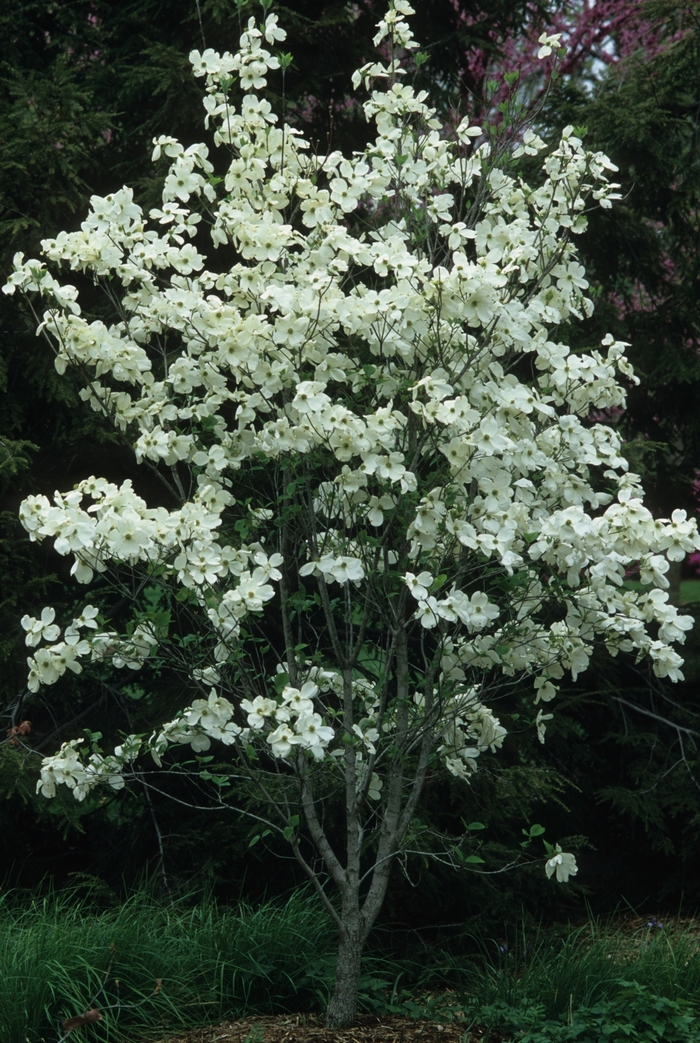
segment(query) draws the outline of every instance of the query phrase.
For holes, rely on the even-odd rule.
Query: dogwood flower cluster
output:
[[[92,753],[88,756],[81,755],[80,746],[86,741],[81,738],[64,743],[57,757],[44,759],[37,788],[45,797],[55,797],[57,785],[66,785],[72,792],[76,800],[82,801],[95,786],[106,783],[116,790],[123,789],[125,785],[123,775],[125,765],[130,763],[139,755],[141,743],[137,737],[130,737],[122,745],[115,748],[113,755],[105,757],[98,753]]]
[[[541,178],[530,186],[512,165],[502,171],[467,119],[447,138],[424,94],[405,81],[414,47],[407,0],[394,0],[374,39],[391,60],[369,62],[352,79],[375,135],[361,153],[317,155],[298,129],[282,126],[265,95],[267,77],[279,64],[266,47],[285,38],[274,15],[248,22],[236,54],[192,51],[193,73],[204,80],[205,119],[218,153],[162,135],[154,141],[154,161],[167,160],[162,205],[145,215],[128,188],[93,199],[82,228],[43,242],[44,261],[17,256],[5,290],[42,301],[41,329],[55,346],[57,370],[76,367],[90,375],[82,397],[132,439],[136,458],[157,468],[181,501],[176,508],[150,507],[130,484],[89,477],[71,492],[25,499],[19,517],[32,540],[51,539],[80,584],[109,569],[140,571],[188,591],[200,613],[201,633],[210,635],[208,658],[191,666],[197,698],[148,742],[127,744],[105,761],[82,757],[75,742],[44,762],[41,789],[49,796],[62,781],[80,798],[105,777],[112,783],[137,747],[160,758],[170,743],[206,750],[212,739],[238,749],[254,743],[270,757],[340,772],[352,747],[359,795],[382,801],[382,772],[399,730],[411,727],[434,745],[448,771],[467,779],[481,754],[498,749],[506,732],[485,704],[486,678],[522,679],[537,703],[553,703],[561,679],[586,670],[594,643],[650,660],[657,677],[682,678],[677,650],[692,622],[667,601],[667,564],[700,547],[697,525],[681,510],[662,520],[645,508],[640,478],[629,470],[617,431],[592,419],[594,411],[625,406],[624,382],[635,381],[622,344],[609,336],[588,351],[574,350],[557,338],[557,327],[592,313],[588,284],[574,242],[594,204],[607,208],[618,195],[607,157],[587,151],[571,126],[553,148],[528,131],[518,153],[541,157]],[[51,608],[22,620],[31,648],[29,688],[52,683],[86,657],[139,666],[162,638],[153,628],[121,639],[98,629],[89,608],[61,634]],[[296,663],[287,636],[277,652],[286,680],[279,688],[264,678],[254,691],[235,680],[243,620],[287,613],[318,653],[313,666]],[[122,295],[113,323],[84,315],[76,287],[62,278],[68,268]],[[403,632],[414,699],[389,694]],[[363,677],[358,655],[341,662],[360,632],[374,648],[373,672]],[[541,739],[551,715],[540,707],[533,722]],[[631,590],[624,578],[636,568],[643,588]],[[556,876],[574,872],[564,854]],[[233,262],[215,263],[219,246]],[[558,39],[541,39],[544,56]]]
[[[40,620],[26,615],[22,618],[21,623],[26,632],[25,643],[31,647],[38,646],[42,640],[49,642],[36,650],[33,656],[26,658],[29,669],[27,683],[30,691],[37,692],[42,685],[52,685],[69,670],[77,675],[82,672],[81,657],[89,655],[92,660],[107,660],[116,667],[141,668],[158,640],[149,624],[137,626],[129,636],[120,636],[117,632],[99,630],[97,621],[98,611],[96,607],[88,605],[64,630],[61,640],[61,628],[53,622],[56,611],[50,607],[43,608]],[[79,632],[85,627],[88,631],[84,636]]]
[[[450,707],[444,709],[444,717],[448,722],[441,735],[442,742],[438,749],[448,771],[453,775],[467,781],[477,769],[476,759],[480,754],[489,750],[493,753],[502,746],[507,733],[490,709],[480,704],[473,689],[455,696]]]

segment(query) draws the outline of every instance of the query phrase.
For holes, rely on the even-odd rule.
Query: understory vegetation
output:
[[[333,928],[311,892],[296,891],[285,900],[222,906],[206,895],[191,895],[171,901],[156,898],[152,886],[143,887],[121,903],[109,889],[89,886],[45,894],[10,891],[0,901],[0,941],[4,970],[0,980],[0,1033],[4,1043],[56,1043],[62,1036],[61,1021],[98,1007],[103,1019],[80,1027],[82,1040],[103,1043],[160,1031],[165,1035],[188,1027],[257,1014],[323,1011],[333,982],[335,943]],[[464,1023],[466,1041],[470,1026],[480,1025],[526,1043],[610,1039],[690,1041],[697,1039],[700,1004],[700,928],[690,919],[633,918],[628,914],[569,927],[516,924],[481,933],[464,928],[433,939],[413,931],[398,948],[394,932],[378,931],[378,941],[365,957],[360,993],[363,1010]]]

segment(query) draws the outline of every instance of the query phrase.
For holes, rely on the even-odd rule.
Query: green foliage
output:
[[[584,1043],[638,1043],[695,1043],[699,1033],[700,969],[696,921],[684,929],[654,922],[632,928],[628,919],[607,924],[593,921],[576,929],[552,926],[529,929],[522,924],[496,937],[466,932],[452,938],[448,947],[425,945],[419,961],[414,952],[402,961],[393,988],[384,990],[385,1011],[479,1027],[485,1040],[493,1029],[497,1035],[527,1043],[561,1043],[578,1040]]]
[[[0,135],[3,145],[0,161],[0,242],[5,252],[46,231],[45,221],[58,211],[70,213],[84,202],[87,186],[83,177],[94,164],[95,149],[106,146],[100,132],[109,128],[110,114],[95,109],[93,91],[78,82],[79,73],[62,55],[48,71],[12,69],[0,83],[4,104],[0,106]]]
[[[618,994],[591,1007],[581,1007],[556,1020],[540,1021],[542,1010],[541,1005],[515,1011],[507,1006],[486,1008],[482,1015],[488,1020],[495,1018],[505,1027],[516,1030],[521,1043],[567,1043],[578,1040],[582,1043],[628,1043],[631,1039],[638,1043],[695,1043],[698,1037],[697,1019],[687,1002],[660,997],[636,982],[620,981]]]
[[[33,777],[25,770],[27,757],[26,752],[8,742],[0,746],[0,793],[5,799],[18,801],[23,811],[26,806],[32,799],[35,787]]]
[[[700,307],[696,290],[700,269],[698,222],[700,198],[700,167],[697,160],[700,88],[700,29],[694,9],[682,0],[665,0],[646,5],[650,24],[660,20],[665,28],[665,43],[652,57],[642,50],[609,69],[591,89],[572,76],[552,92],[543,120],[551,134],[564,124],[586,124],[588,147],[605,151],[620,168],[616,178],[622,185],[622,199],[613,209],[595,214],[581,242],[581,256],[591,282],[598,293],[595,316],[577,334],[587,344],[607,330],[631,344],[628,354],[642,383],[630,389],[627,412],[617,421],[638,450],[633,465],[645,474],[645,485],[654,506],[662,515],[683,498],[690,505],[690,489],[700,462],[700,416],[696,408],[700,369],[697,334],[700,327]]]
[[[528,929],[522,924],[494,939],[474,934],[469,958],[466,937],[445,953],[442,968],[445,982],[455,991],[463,1008],[478,1022],[513,1031],[546,1031],[555,1034],[529,1037],[532,1043],[579,1038],[589,1043],[597,1043],[600,1037],[594,1034],[595,1026],[607,1026],[605,1032],[622,1032],[624,1024],[632,1023],[630,1039],[671,1039],[681,1041],[697,1038],[697,1019],[693,1016],[700,1004],[700,955],[694,930],[659,926],[652,922],[633,931],[626,925],[609,927],[596,922],[558,934],[556,927]],[[688,1035],[653,1035],[653,1025],[668,1016],[670,1034],[675,1025]],[[579,1037],[564,1034],[577,1019],[581,1027]]]
[[[148,888],[141,888],[122,904],[102,882],[82,873],[71,891],[40,896],[17,891],[5,893],[0,901],[0,939],[4,969],[0,984],[0,1021],[3,1043],[36,1043],[55,1035],[59,1021],[97,1005],[105,1019],[84,1030],[86,1039],[99,1043],[125,1032],[158,1031],[162,1034],[229,1017],[321,1008],[326,1002],[334,971],[334,929],[312,894],[301,889],[284,901],[218,906],[206,895],[191,895],[171,901],[156,900]],[[471,1022],[512,1034],[523,1043],[605,1042],[688,1043],[697,1039],[700,996],[700,959],[696,932],[664,928],[612,929],[593,923],[561,935],[553,928],[530,931],[520,926],[496,940],[468,933],[454,939],[448,949],[424,944],[400,962],[376,949],[364,960],[360,1004],[366,1010],[448,1020],[466,1015]]]
[[[57,1028],[62,1018],[77,1016],[94,1004],[104,1012],[103,1021],[83,1030],[91,1041],[110,1040],[128,1027],[172,1029],[223,1018],[314,1007],[332,979],[333,929],[314,896],[299,891],[282,904],[269,902],[257,908],[244,904],[219,909],[207,897],[161,904],[143,890],[122,905],[103,907],[104,894],[89,887],[87,892],[54,894],[43,899],[15,891],[4,895],[0,907],[0,942],[3,954],[3,972],[0,982],[0,1029],[4,1043],[39,1043],[41,1039],[58,1038]]]
[[[15,477],[29,465],[31,451],[38,449],[33,443],[25,439],[6,439],[0,439],[0,483],[7,484],[9,480]]]

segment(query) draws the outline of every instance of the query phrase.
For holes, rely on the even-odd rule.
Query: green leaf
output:
[[[253,837],[249,843],[248,847],[251,848],[256,844],[262,839],[270,835],[272,831],[268,829],[261,834],[257,834]]]
[[[145,696],[145,689],[135,685],[126,685],[120,691],[129,698],[135,701],[139,700]]]
[[[521,832],[526,837],[530,840],[545,833],[545,828],[539,824],[534,824],[528,829],[523,828]]]
[[[274,686],[277,693],[281,694],[284,688],[289,685],[290,681],[288,673],[285,672],[275,675],[274,682]]]
[[[484,860],[477,855],[473,854],[464,858],[464,863],[477,864],[485,864],[485,860]]]

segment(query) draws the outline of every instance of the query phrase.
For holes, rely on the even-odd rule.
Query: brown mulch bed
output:
[[[355,1027],[344,1030],[327,1030],[320,1015],[291,1015],[287,1014],[274,1016],[252,1016],[172,1035],[141,1037],[139,1043],[501,1043],[510,1038],[494,1031],[487,1037],[483,1028],[475,1025],[471,1027],[460,1021],[446,1023],[416,1020],[409,1017],[396,1015],[378,1016],[366,1014],[359,1015]]]

